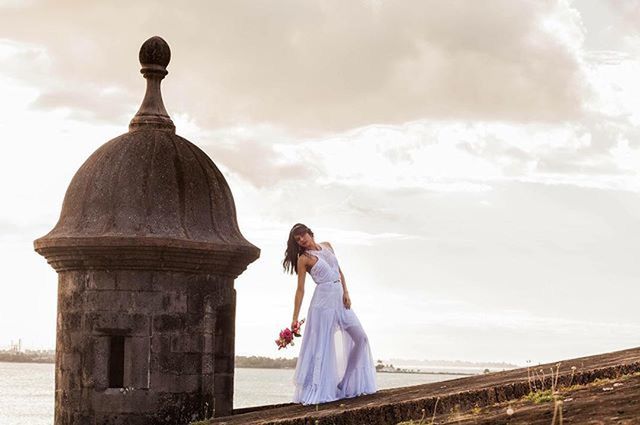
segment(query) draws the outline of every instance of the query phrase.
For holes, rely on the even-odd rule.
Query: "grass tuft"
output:
[[[554,400],[553,393],[551,389],[547,390],[537,391],[530,393],[523,397],[524,399],[532,402],[537,404],[541,403],[550,402]]]

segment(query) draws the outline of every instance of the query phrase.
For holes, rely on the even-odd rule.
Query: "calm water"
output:
[[[4,363],[0,362],[0,425],[49,425],[53,423],[54,389],[54,364]],[[237,368],[235,374],[234,408],[277,403],[291,402],[293,369],[259,369]],[[407,386],[458,378],[458,376],[417,374],[377,373],[377,381],[379,389]]]

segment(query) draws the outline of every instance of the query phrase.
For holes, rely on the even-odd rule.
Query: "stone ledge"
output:
[[[46,258],[48,263],[58,272],[78,270],[137,270],[170,271],[193,273],[213,273],[235,278],[241,274],[249,264],[259,257],[259,249],[251,245],[224,243],[212,243],[177,239],[142,237],[115,237],[97,236],[95,237],[68,237],[62,238],[44,237],[34,241],[34,249]]]
[[[423,408],[428,418],[432,416],[436,401],[438,414],[454,408],[462,410],[489,406],[499,403],[518,399],[531,392],[526,368],[415,386],[382,390],[374,394],[316,405],[304,406],[292,403],[234,410],[234,415],[212,419],[209,424],[228,425],[305,425],[309,424],[314,425],[317,419],[320,424],[379,425],[396,424],[403,421],[420,419]],[[583,385],[599,379],[615,378],[640,372],[640,348],[627,350],[594,356],[562,361],[558,381],[558,386]],[[556,367],[555,363],[535,366],[536,370],[542,367],[547,375],[550,367]],[[549,388],[552,383],[548,375],[544,382],[545,388]],[[577,369],[572,372],[572,365]]]

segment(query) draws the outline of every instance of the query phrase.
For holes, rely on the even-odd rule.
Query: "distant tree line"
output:
[[[55,350],[27,350],[23,352],[8,351],[2,350],[0,352],[0,362],[27,363],[55,363]]]
[[[295,368],[297,360],[297,357],[292,359],[280,358],[273,358],[258,356],[252,356],[248,357],[244,356],[235,356],[235,367],[246,368],[264,368],[287,369]]]
[[[263,368],[286,369],[292,369],[296,367],[297,358],[290,359],[282,358],[272,358],[257,356],[235,356],[235,367],[248,368]],[[19,352],[4,350],[0,350],[0,362],[31,363],[55,363],[55,350],[27,350],[23,352]]]

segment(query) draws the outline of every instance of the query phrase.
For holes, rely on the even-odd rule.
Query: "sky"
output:
[[[20,1],[0,0],[0,195],[0,259],[3,289],[0,299],[0,349],[20,338],[26,348],[54,348],[57,274],[33,249],[33,241],[47,233],[57,222],[66,188],[78,168],[100,145],[125,132],[144,95],[144,81],[139,72],[138,49],[149,36],[160,35],[171,45],[172,59],[163,86],[164,102],[180,134],[202,148],[222,171],[234,195],[239,225],[246,239],[261,248],[261,256],[234,282],[237,291],[236,354],[294,358],[300,346],[278,351],[273,339],[291,320],[297,279],[284,273],[281,264],[289,228],[298,221],[309,225],[318,240],[332,243],[346,279],[354,310],[366,330],[374,358],[504,361],[520,364],[552,361],[639,346],[640,205],[640,2],[627,0],[541,1],[315,1],[153,2]],[[314,286],[309,276],[300,316],[305,317]]]

